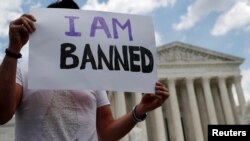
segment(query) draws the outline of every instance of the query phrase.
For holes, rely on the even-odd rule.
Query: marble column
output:
[[[114,96],[115,100],[115,114],[116,118],[118,118],[126,114],[127,114],[126,107],[125,97],[124,93],[119,92],[115,92]],[[125,136],[121,139],[119,140],[122,141],[129,141],[129,138],[127,134],[126,136]]]
[[[204,141],[204,138],[202,130],[201,122],[199,114],[199,109],[198,109],[196,97],[194,89],[194,85],[193,80],[194,82],[193,78],[186,78],[186,84],[188,92],[188,99],[190,104],[191,114],[194,126],[194,127],[195,141]]]
[[[175,80],[171,78],[172,79],[168,79],[167,82],[169,90],[170,95],[169,99],[170,105],[171,110],[170,108],[172,114],[171,114],[173,121],[174,130],[173,134],[174,132],[175,141],[184,141],[184,136],[181,122],[181,118],[177,96],[175,84]],[[172,130],[171,128],[170,130]]]
[[[235,104],[235,99],[233,93],[232,82],[230,81],[226,83],[227,88],[230,102],[232,107],[232,110],[234,118],[235,124],[239,124],[239,120],[240,122],[239,118],[240,114],[238,113],[240,113],[240,109],[238,109],[236,103]]]
[[[158,130],[154,133],[156,133],[154,136],[155,141],[167,141],[166,138],[166,132],[163,115],[162,111],[162,107],[160,107],[158,108],[151,112],[153,112],[154,120],[155,118],[154,124],[153,126],[157,127],[154,129]]]
[[[243,77],[239,76],[234,76],[235,89],[236,89],[237,94],[239,102],[240,109],[241,113],[241,116],[243,114],[246,102],[245,99],[242,88],[241,83],[241,78]]]
[[[226,86],[225,77],[219,77],[218,79],[220,92],[221,96],[222,106],[223,104],[223,108],[225,115],[227,125],[228,124],[235,124],[235,123],[232,110],[230,101],[227,90]]]
[[[214,102],[216,108],[215,111],[216,109],[216,114],[218,122],[218,124],[226,124],[225,117],[225,112],[223,110],[222,102],[220,94],[219,89],[218,81],[217,80],[215,81],[210,80],[211,82],[210,87],[211,85],[211,90]]]
[[[202,84],[204,92],[206,102],[207,110],[208,110],[209,122],[211,124],[218,124],[217,117],[216,118],[216,113],[213,100],[212,93],[211,94],[210,79],[207,77],[202,77]]]
[[[138,123],[137,126],[142,129],[142,136],[141,140],[144,141],[148,141],[147,128],[146,123],[145,122],[147,121],[145,121]],[[135,104],[138,104],[141,100],[142,96],[141,93],[135,93]]]

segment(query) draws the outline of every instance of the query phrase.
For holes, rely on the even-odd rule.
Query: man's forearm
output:
[[[130,131],[136,124],[136,123],[132,118],[132,114],[130,111],[129,113],[115,120],[108,125],[106,130],[105,131],[105,132],[102,137],[103,137],[102,141],[116,141],[120,139],[130,132]]]
[[[4,123],[7,120],[12,117],[15,111],[16,105],[17,105],[16,101],[15,90],[16,80],[15,82],[16,77],[17,61],[17,59],[6,56],[5,56],[0,67],[0,124]]]

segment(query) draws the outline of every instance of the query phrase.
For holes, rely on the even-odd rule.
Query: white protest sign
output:
[[[31,14],[36,17],[36,31],[30,36],[29,61],[28,88],[33,89],[76,89],[109,90],[135,92],[154,92],[154,87],[157,80],[156,69],[156,51],[153,24],[149,17],[136,15],[120,14],[107,12],[89,11],[65,9],[56,9],[42,8],[40,9],[32,9]]]

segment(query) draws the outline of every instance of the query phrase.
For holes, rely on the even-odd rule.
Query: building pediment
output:
[[[188,44],[180,42],[172,42],[174,43],[167,44],[157,48],[158,60],[160,64],[171,63],[197,63],[201,62],[203,63],[207,62],[211,63],[212,62],[217,63],[215,62],[228,63],[232,62],[236,63],[236,62],[240,64],[242,63],[244,59],[242,58],[214,51],[203,48]]]

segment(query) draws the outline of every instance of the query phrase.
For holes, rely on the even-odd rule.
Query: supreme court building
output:
[[[206,49],[185,43],[178,42],[174,42],[157,48],[158,58],[158,76],[159,80],[167,85],[169,89],[170,95],[169,99],[165,102],[163,106],[148,114],[148,118],[143,122],[138,124],[136,128],[128,135],[123,138],[122,141],[207,141],[207,124],[240,124],[240,120],[245,106],[245,101],[241,84],[241,78],[239,66],[243,63],[243,59],[238,57]],[[130,111],[141,98],[141,94],[125,93],[114,94],[113,92],[109,92],[109,97],[111,101],[112,109],[115,117],[119,117]]]
[[[146,121],[140,123],[127,135],[120,141],[207,141],[207,124],[240,124],[242,114],[245,107],[245,101],[241,84],[241,78],[239,66],[243,63],[243,59],[241,58],[226,54],[209,50],[189,44],[178,42],[174,42],[157,48],[158,58],[158,77],[160,81],[166,84],[169,88],[170,96],[163,106],[149,113]],[[131,111],[131,109],[141,100],[141,94],[137,93],[120,93],[108,92],[108,95],[111,102],[114,117],[119,117]],[[12,119],[10,122],[0,127],[0,140],[13,141],[14,139],[14,122]]]

